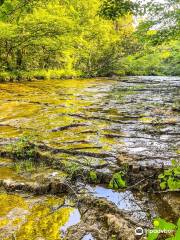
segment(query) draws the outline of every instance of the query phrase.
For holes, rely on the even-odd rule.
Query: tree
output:
[[[127,16],[120,19],[119,25],[122,29],[114,29],[114,24],[99,17],[97,13],[101,0],[93,0],[89,2],[82,0],[67,0],[31,1],[15,1],[7,0],[1,7],[0,17],[1,21],[1,33],[0,37],[1,47],[0,47],[2,63],[0,67],[7,71],[34,71],[42,69],[49,69],[78,72],[83,75],[90,76],[95,76],[99,74],[104,74],[113,69],[115,60],[121,55],[122,48],[121,43],[123,39],[132,33],[133,29],[132,25],[133,21],[131,16]],[[108,56],[108,60],[104,61]]]
[[[160,23],[154,18],[160,19],[155,14],[155,6],[151,3],[144,8],[146,12],[146,18],[141,21],[137,27],[134,23],[134,14],[139,14],[143,9],[142,5],[136,2],[125,0],[103,0],[93,0],[89,1],[81,0],[6,0],[1,2],[0,9],[0,71],[12,74],[18,78],[22,76],[37,77],[41,77],[83,76],[105,76],[117,73],[135,73],[142,72],[146,75],[154,69],[153,64],[161,65],[161,58],[158,54],[158,64],[153,61],[150,61],[151,66],[147,66],[145,71],[141,71],[135,67],[139,64],[136,59],[146,62],[146,58],[153,56],[153,51],[159,50],[157,43],[161,45],[165,38],[165,31],[170,39],[170,29],[175,33],[174,29],[177,28],[177,15],[170,28],[168,24],[164,27],[162,23],[165,18],[163,14]],[[178,58],[172,48],[173,58],[165,62],[168,70],[172,62],[176,62]],[[149,17],[150,8],[154,15]],[[159,10],[165,11],[158,3]],[[175,0],[173,0],[174,4],[174,9],[176,9]],[[141,68],[143,68],[143,64],[140,64]]]
[[[100,12],[99,10],[100,15],[106,19],[113,20],[115,20],[128,14],[133,14],[137,8],[138,5],[135,3],[129,0],[104,0],[101,5],[100,8]]]
[[[144,2],[139,0],[140,1],[133,2],[129,0],[104,0],[100,8],[100,15],[106,18],[111,20],[115,20],[124,15],[128,13],[133,14],[137,16],[143,16],[143,21],[140,22],[138,36],[146,35],[147,32],[152,29],[157,29],[156,34],[151,35],[153,45],[154,44],[161,43],[170,39],[177,38],[179,36],[180,26],[179,16],[180,10],[180,5],[179,0],[165,0],[161,3],[153,0]]]

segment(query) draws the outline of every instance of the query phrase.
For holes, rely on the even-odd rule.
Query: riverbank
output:
[[[60,70],[37,70],[33,71],[28,71],[30,72],[24,71],[5,72],[0,72],[0,82],[7,82],[24,81],[38,80],[55,79],[69,79],[73,78],[82,77],[82,74],[78,72],[74,71]]]
[[[82,78],[82,79],[98,77],[115,78],[126,76],[165,76],[165,75],[161,73],[157,74],[157,72],[148,72],[144,73],[141,71],[137,72],[136,70],[135,72],[131,71],[132,72],[127,71],[127,72],[123,70],[115,71],[114,72],[99,76],[94,75],[90,75],[76,71],[61,70],[52,70],[54,69],[45,70],[41,69],[43,70],[28,71],[30,72],[24,71],[10,71],[12,72],[4,71],[0,72],[0,82],[18,82],[23,81],[42,80],[46,80],[50,79],[54,80],[59,79],[71,79]]]

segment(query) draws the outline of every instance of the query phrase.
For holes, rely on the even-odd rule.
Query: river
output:
[[[141,191],[127,189],[122,191],[115,191],[107,188],[109,178],[120,169],[128,168],[129,176],[127,180],[130,186],[158,171],[171,165],[172,160],[180,161],[180,117],[179,112],[180,78],[176,77],[156,77],[126,77],[111,79],[106,78],[92,79],[50,80],[26,82],[0,83],[0,146],[1,150],[0,167],[1,190],[0,199],[1,208],[4,209],[0,215],[1,239],[35,239],[39,240],[60,239],[66,236],[69,240],[73,235],[75,239],[108,239],[109,230],[116,234],[116,231],[103,225],[106,220],[100,223],[95,216],[90,219],[86,215],[86,221],[82,215],[82,210],[86,204],[79,208],[76,197],[84,191],[93,198],[102,199],[124,213],[131,216],[131,221],[139,221],[150,227],[153,217],[158,216],[171,221],[176,221],[178,217],[178,211],[179,197],[178,193],[161,195],[153,193],[148,193],[147,189],[149,185],[141,186]],[[9,145],[15,145],[21,139],[21,145],[25,137],[36,144],[43,157],[39,159],[38,167],[26,164],[17,163],[14,158],[6,153]],[[76,192],[75,196],[68,197],[68,193],[62,196],[56,194],[67,192],[57,182],[63,182],[65,187],[69,174],[73,175],[80,168],[83,176],[75,176],[74,183],[71,190]],[[94,185],[90,184],[94,180],[84,183],[83,177],[90,172],[96,173],[99,179]],[[32,189],[38,189],[34,186],[42,184],[41,191],[35,190],[35,197]],[[49,215],[52,209],[56,208],[60,203],[62,206]],[[36,221],[37,217],[41,227],[36,227]],[[92,208],[91,215],[98,213]],[[51,181],[51,192],[47,190]],[[102,227],[100,235],[96,229]],[[73,201],[73,206],[65,203]],[[56,181],[56,186],[52,188],[53,182]],[[48,186],[44,192],[42,188]],[[173,205],[178,206],[172,210]],[[106,238],[101,238],[103,233]],[[57,192],[57,188],[63,190]],[[49,163],[50,158],[54,161]],[[70,173],[66,169],[71,169]]]

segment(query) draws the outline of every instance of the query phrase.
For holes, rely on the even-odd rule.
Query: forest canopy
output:
[[[83,77],[106,76],[115,74],[122,75],[179,75],[179,51],[180,47],[178,39],[179,33],[179,0],[167,0],[161,3],[153,1],[139,1],[117,0],[93,0],[89,1],[81,0],[5,0],[0,0],[0,78],[8,80],[14,78],[18,79],[22,78],[51,78],[74,77],[79,76]]]

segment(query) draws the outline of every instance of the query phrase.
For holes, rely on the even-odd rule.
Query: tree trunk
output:
[[[117,19],[115,22],[114,20],[114,27],[116,32],[120,31],[119,30],[119,23]]]
[[[21,69],[22,65],[22,53],[20,49],[18,49],[16,54],[17,56],[16,63],[16,67],[18,70]]]

